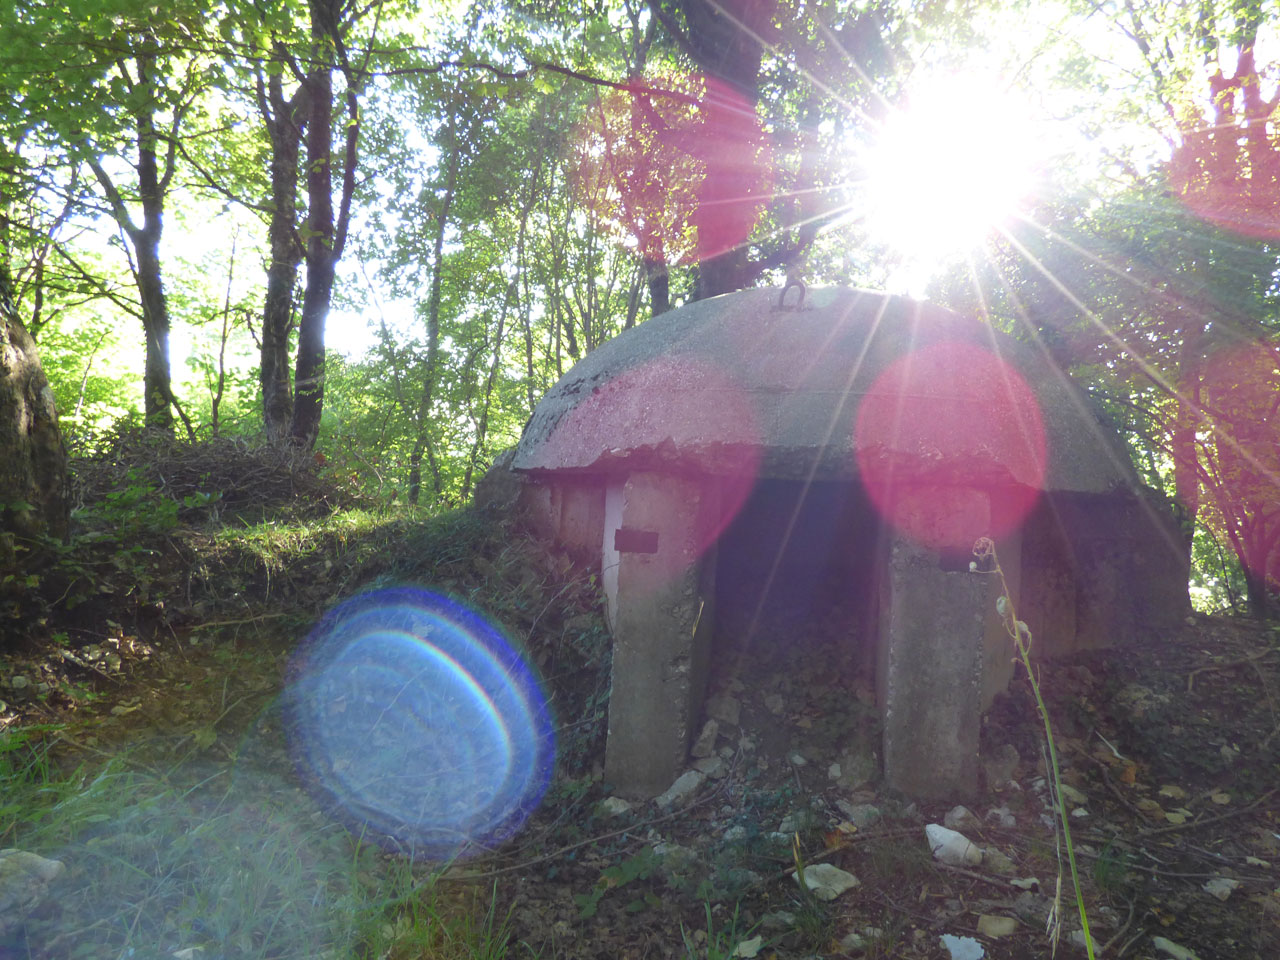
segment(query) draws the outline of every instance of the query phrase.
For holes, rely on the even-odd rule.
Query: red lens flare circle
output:
[[[1215,353],[1206,361],[1200,394],[1204,417],[1199,455],[1206,470],[1205,519],[1217,535],[1231,542],[1247,574],[1257,583],[1250,583],[1250,591],[1280,586],[1280,550],[1275,550],[1271,527],[1280,499],[1280,347],[1260,342]]]
[[[715,543],[739,511],[754,485],[761,460],[762,439],[756,412],[749,395],[730,376],[706,361],[665,356],[623,372],[596,388],[562,419],[546,442],[548,461],[579,465],[595,463],[602,469],[621,476],[639,471],[696,478],[702,490],[703,508],[694,538],[698,556]],[[659,556],[676,557],[663,548]]]
[[[918,348],[897,359],[880,374],[860,404],[855,427],[855,444],[861,479],[875,507],[891,525],[917,542],[935,551],[969,551],[978,536],[1000,537],[1017,527],[1033,508],[1043,487],[1047,460],[1045,432],[1037,398],[1022,376],[1006,361],[982,346],[962,341],[945,341]]]
[[[1221,228],[1258,239],[1280,239],[1280,141],[1274,138],[1261,150],[1253,149],[1253,136],[1246,147],[1242,129],[1233,125],[1207,127],[1190,132],[1173,153],[1170,174],[1176,195],[1197,216]]]
[[[647,260],[660,264],[697,262],[723,254],[746,242],[772,189],[770,146],[753,103],[722,81],[693,73],[663,72],[630,79],[625,89],[600,93],[577,126],[571,159],[573,190],[594,221]]]

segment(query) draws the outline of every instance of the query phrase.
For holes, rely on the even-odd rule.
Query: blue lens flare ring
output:
[[[284,699],[285,720],[295,763],[312,792],[337,817],[425,855],[442,859],[466,855],[509,838],[542,800],[554,763],[554,735],[544,695],[530,667],[496,627],[452,598],[408,587],[371,592],[343,602],[322,619],[293,657]]]

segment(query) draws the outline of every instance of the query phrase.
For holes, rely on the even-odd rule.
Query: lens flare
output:
[[[1274,525],[1280,494],[1280,350],[1265,340],[1221,349],[1210,356],[1205,363],[1200,393],[1199,458],[1204,467],[1205,519],[1215,533],[1232,543],[1250,581],[1250,592],[1274,589],[1280,582],[1280,554],[1274,548]]]
[[[1012,95],[998,78],[973,73],[943,76],[916,88],[902,108],[892,113],[865,154],[867,225],[870,235],[928,271],[980,246],[994,229],[1012,217],[1035,183],[1037,140],[1027,132],[1036,129],[1028,105]]]
[[[873,503],[885,518],[905,534],[935,550],[968,552],[977,536],[999,537],[1017,527],[1035,505],[1045,480],[1046,442],[1038,401],[1028,384],[1006,361],[980,346],[960,341],[936,343],[911,351],[883,370],[860,405],[856,425],[856,446],[861,478]]]
[[[1269,240],[1280,238],[1280,139],[1266,144],[1263,150],[1256,149],[1256,137],[1248,136],[1246,125],[1208,123],[1188,131],[1183,142],[1174,150],[1170,165],[1170,178],[1175,193],[1190,210],[1203,219],[1225,229],[1254,238]],[[1250,118],[1254,131],[1265,128],[1266,116]]]
[[[663,70],[632,78],[625,88],[601,93],[584,115],[573,138],[571,157],[572,184],[577,198],[599,226],[611,232],[647,260],[660,264],[699,262],[728,252],[747,240],[772,190],[770,146],[753,102],[723,81],[693,73]]]
[[[320,622],[294,657],[284,703],[294,759],[309,786],[334,814],[433,858],[465,856],[474,845],[501,841],[513,834],[542,799],[552,768],[555,748],[545,698],[528,666],[494,626],[452,600],[421,589],[399,588],[362,595],[339,605]]]
[[[763,442],[757,414],[749,394],[729,375],[711,362],[682,357],[663,356],[621,373],[594,389],[561,420],[547,441],[547,461],[574,464],[589,463],[601,449],[632,464],[632,469],[652,468],[678,472],[687,465],[699,474],[715,478],[719,486],[715,509],[705,516],[696,535],[699,555],[711,546],[735,517],[754,486],[759,471]]]

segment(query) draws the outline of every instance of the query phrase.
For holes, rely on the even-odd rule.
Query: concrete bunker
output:
[[[1022,619],[1030,624],[1042,656],[1115,643],[1175,627],[1187,611],[1185,559],[1170,512],[1140,485],[1116,436],[1096,418],[1082,394],[1037,352],[981,323],[930,305],[856,289],[812,289],[800,307],[782,308],[777,290],[746,291],[698,302],[664,314],[604,344],[569,371],[539,403],[511,460],[525,513],[536,530],[600,566],[614,644],[605,777],[623,794],[648,797],[664,791],[684,767],[701,719],[716,636],[741,632],[773,600],[818,606],[842,599],[858,646],[853,655],[874,678],[885,782],[917,798],[963,796],[977,789],[980,716],[1013,676],[1009,644],[996,610],[997,580],[969,570],[972,544],[980,536],[994,537]]]

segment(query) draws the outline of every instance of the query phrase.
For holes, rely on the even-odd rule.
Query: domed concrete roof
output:
[[[947,482],[984,485],[1019,484],[1052,491],[1104,492],[1137,481],[1114,431],[1099,422],[1084,396],[1039,352],[977,321],[929,304],[846,287],[809,289],[801,308],[780,309],[778,289],[747,290],[693,303],[652,319],[606,342],[573,367],[542,399],[525,429],[512,464],[517,470],[607,473],[654,469],[737,475],[749,468],[757,478],[846,480],[874,469],[892,476],[946,475]]]

